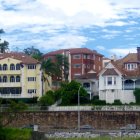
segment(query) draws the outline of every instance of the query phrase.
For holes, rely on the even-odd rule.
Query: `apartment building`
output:
[[[42,80],[41,82],[42,73],[40,69],[41,65],[38,61],[28,56],[23,53],[12,52],[10,53],[6,53],[0,54],[0,98],[27,98],[40,97],[42,94]]]
[[[99,54],[97,51],[88,49],[89,48],[72,48],[68,49],[63,49],[51,52],[48,53],[44,55],[44,59],[52,58],[50,59],[54,60],[55,56],[58,54],[62,54],[67,56],[68,57],[69,65],[69,78],[68,76],[69,81],[73,80],[74,79],[78,76],[85,74],[92,70],[96,72],[97,74],[102,68],[102,59],[103,55]]]

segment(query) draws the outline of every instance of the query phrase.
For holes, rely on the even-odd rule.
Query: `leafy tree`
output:
[[[39,102],[41,106],[47,106],[51,105],[55,103],[55,97],[54,92],[50,90],[51,91],[46,92],[46,94],[41,97],[40,96]]]
[[[134,94],[136,100],[136,104],[139,104],[140,106],[140,88],[136,88],[138,89],[135,89]]]
[[[60,86],[62,86],[61,90],[62,98],[62,103],[60,104],[65,105],[77,104],[78,102],[78,89],[80,94],[79,96],[80,100],[80,104],[84,103],[85,99],[86,100],[88,99],[86,98],[88,94],[87,93],[83,87],[79,87],[81,86],[80,83],[77,82],[73,80],[74,81],[72,81],[69,83],[65,83]]]

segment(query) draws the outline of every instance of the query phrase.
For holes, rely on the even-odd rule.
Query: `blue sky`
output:
[[[140,45],[140,0],[0,0],[0,28],[3,28],[5,30],[5,34],[1,35],[1,38],[8,41],[10,43],[9,47],[12,52],[16,50],[21,51],[25,48],[33,46],[39,49],[44,53],[55,50],[59,49],[68,48],[75,48],[86,47],[97,51],[107,57],[116,54],[118,57],[123,56],[131,52],[136,52],[136,47]]]

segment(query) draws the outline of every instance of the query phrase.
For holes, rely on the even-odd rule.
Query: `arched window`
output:
[[[16,82],[20,82],[20,76],[16,76]]]
[[[15,82],[15,77],[13,76],[10,77],[10,82]]]
[[[20,64],[16,64],[16,70],[20,70]]]
[[[3,82],[7,82],[7,76],[3,76]]]
[[[14,64],[10,64],[10,70],[15,70],[15,65]]]
[[[7,70],[8,69],[7,64],[3,64],[3,70]]]
[[[2,67],[0,63],[0,70],[2,70]]]

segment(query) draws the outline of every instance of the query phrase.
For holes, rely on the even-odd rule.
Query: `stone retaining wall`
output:
[[[42,112],[24,112],[18,113],[18,115],[16,119],[11,122],[10,126],[21,127],[24,125],[29,124],[38,124],[41,131],[46,130],[53,128],[56,129],[64,129],[66,128],[70,130],[70,129],[74,129],[77,128],[78,121],[77,120],[78,116],[78,112],[76,111],[46,111]],[[80,111],[80,125],[90,124],[91,125],[96,129],[118,129],[121,127],[126,125],[127,124],[136,124],[139,128],[140,124],[140,112],[138,111],[133,112],[125,111],[127,112],[115,111]]]

